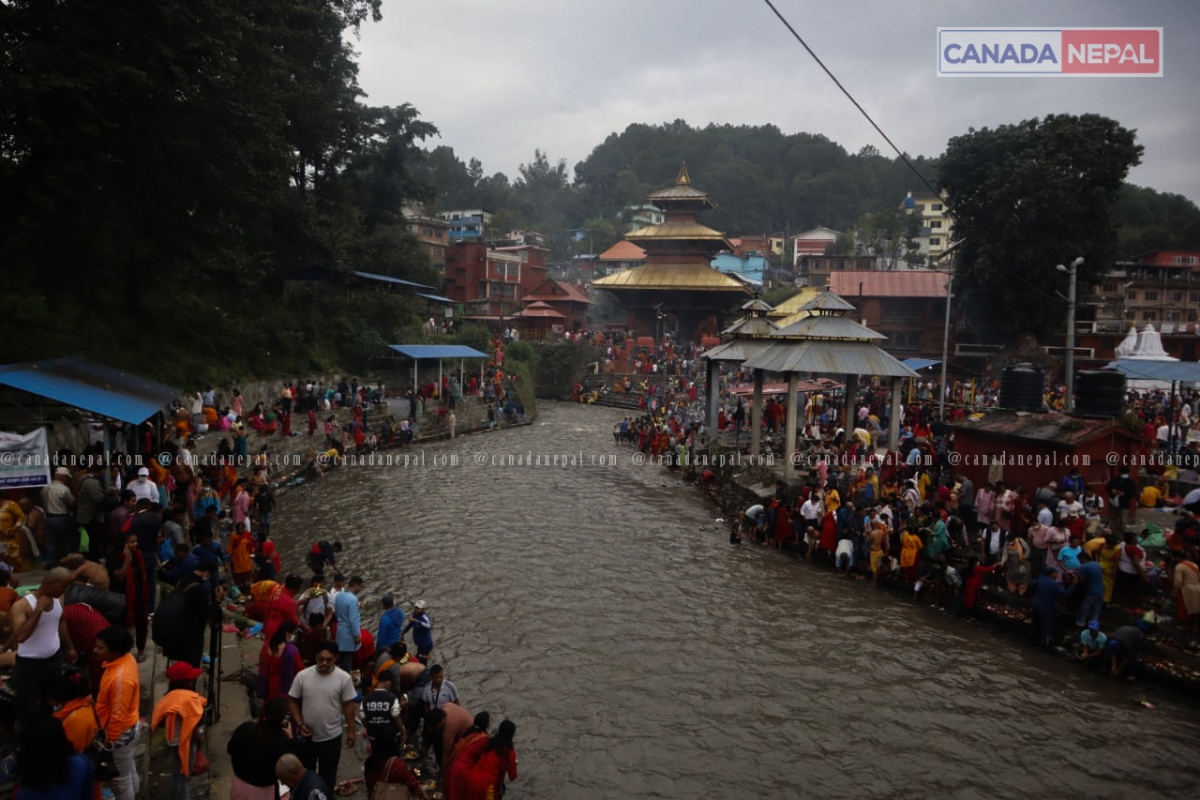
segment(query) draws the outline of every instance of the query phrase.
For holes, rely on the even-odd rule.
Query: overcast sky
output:
[[[383,0],[383,22],[365,26],[360,42],[361,85],[374,105],[412,104],[441,131],[440,143],[452,146],[460,158],[480,157],[487,174],[502,170],[512,178],[538,147],[555,160],[565,157],[571,169],[609,135],[637,122],[655,124],[682,118],[693,125],[774,123],[785,132],[821,133],[853,152],[870,143],[892,156],[887,146],[760,0]],[[899,147],[913,154],[939,155],[952,135],[1053,113],[1102,113],[1137,131],[1146,153],[1129,178],[1135,183],[1200,199],[1200,0],[1027,0],[898,2],[894,0],[775,0],[778,8]],[[1164,27],[1164,78],[936,78],[936,27]]]

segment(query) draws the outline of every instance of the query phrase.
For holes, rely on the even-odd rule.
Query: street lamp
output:
[[[1056,266],[1056,270],[1068,273],[1069,277],[1068,309],[1066,345],[1066,387],[1064,401],[1064,414],[1073,412],[1074,390],[1074,362],[1076,291],[1077,268],[1084,263],[1084,257],[1077,257],[1068,268],[1061,264]]]
[[[945,422],[945,409],[948,351],[950,324],[950,316],[952,297],[952,273],[948,278],[946,286],[947,292],[945,314],[944,329],[939,396],[939,419]]]

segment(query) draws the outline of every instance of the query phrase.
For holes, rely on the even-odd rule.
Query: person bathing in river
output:
[[[337,554],[342,552],[343,547],[340,541],[330,543],[326,541],[318,541],[312,545],[310,551],[306,557],[307,564],[313,573],[320,574],[325,572],[324,566],[328,565],[335,574],[340,571],[336,562]]]

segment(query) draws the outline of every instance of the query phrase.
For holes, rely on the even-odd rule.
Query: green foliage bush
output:
[[[532,345],[525,341],[519,340],[509,344],[505,350],[506,358],[516,361],[532,364],[536,361],[537,356]]]

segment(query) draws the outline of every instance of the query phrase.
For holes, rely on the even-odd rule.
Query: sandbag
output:
[[[100,589],[84,584],[74,583],[64,593],[64,604],[69,605],[77,603],[85,604],[93,608],[113,624],[120,625],[125,624],[126,599],[124,595]]]

